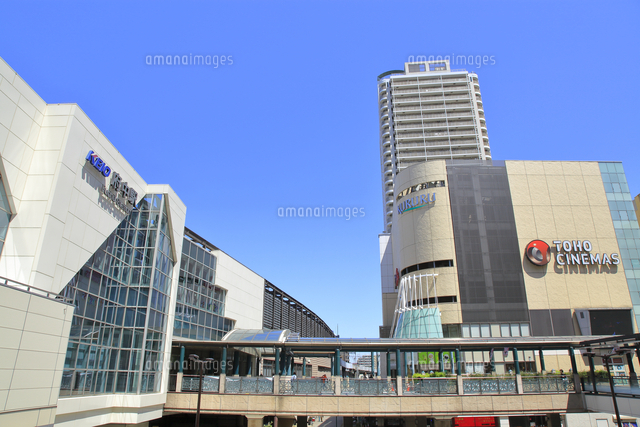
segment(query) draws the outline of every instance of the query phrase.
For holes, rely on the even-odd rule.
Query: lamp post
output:
[[[200,427],[200,412],[201,402],[202,388],[204,369],[204,363],[213,361],[213,358],[208,358],[203,361],[201,361],[198,355],[194,354],[190,354],[189,357],[190,360],[193,361],[196,366],[197,371],[199,375],[199,384],[197,404],[196,418],[195,423],[195,427]]]

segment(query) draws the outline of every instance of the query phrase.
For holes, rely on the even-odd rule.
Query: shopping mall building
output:
[[[173,353],[172,339],[180,342],[218,340],[233,329],[286,329],[307,337],[333,337],[333,332],[314,312],[185,226],[187,207],[169,185],[147,183],[76,104],[46,104],[4,61],[0,59],[0,342],[0,426],[80,426],[110,424],[135,424],[162,417]]]
[[[493,161],[477,74],[450,68],[447,60],[405,64],[404,70],[392,70],[377,77],[380,129],[380,163],[382,180],[384,232],[379,234],[383,320],[379,336],[399,338],[560,336],[628,334],[636,332],[640,319],[640,229],[621,162],[573,161]],[[465,354],[468,370],[488,365],[488,353]],[[535,370],[536,357],[532,352],[521,355],[521,361],[529,361]],[[567,369],[568,355],[559,361],[546,367]],[[504,362],[497,359],[496,370],[504,372]]]

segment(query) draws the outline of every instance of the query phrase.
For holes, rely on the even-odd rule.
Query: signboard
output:
[[[112,172],[112,170],[98,154],[90,150],[85,159],[107,179],[111,174],[111,180],[108,188],[105,184],[99,189],[100,193],[110,200],[120,209],[128,214],[132,211],[136,204],[138,193],[133,188],[129,187],[128,183],[123,181],[121,175],[116,172]]]

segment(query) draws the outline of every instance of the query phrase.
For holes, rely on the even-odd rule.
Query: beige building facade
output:
[[[433,160],[408,167],[396,179],[391,233],[385,235],[386,246],[381,248],[381,269],[394,271],[395,289],[383,289],[383,331],[398,337],[402,314],[425,307],[438,308],[443,337],[473,337],[603,335],[634,333],[638,331],[638,295],[640,233],[621,163],[607,162]],[[400,305],[399,284],[428,274],[430,279],[421,281],[421,289],[403,297],[408,303]],[[487,354],[475,354],[472,361],[482,365],[491,357]],[[559,367],[567,354],[548,354],[550,363],[557,355]],[[534,354],[522,354],[520,362],[537,360]],[[493,361],[509,362],[496,354]]]

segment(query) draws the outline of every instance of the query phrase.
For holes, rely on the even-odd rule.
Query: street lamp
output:
[[[203,361],[202,362],[197,354],[190,354],[189,359],[195,363],[199,376],[199,384],[197,404],[196,418],[195,423],[195,427],[200,427],[200,410],[201,402],[202,388],[204,369],[204,363],[213,361],[213,358],[208,358]]]

